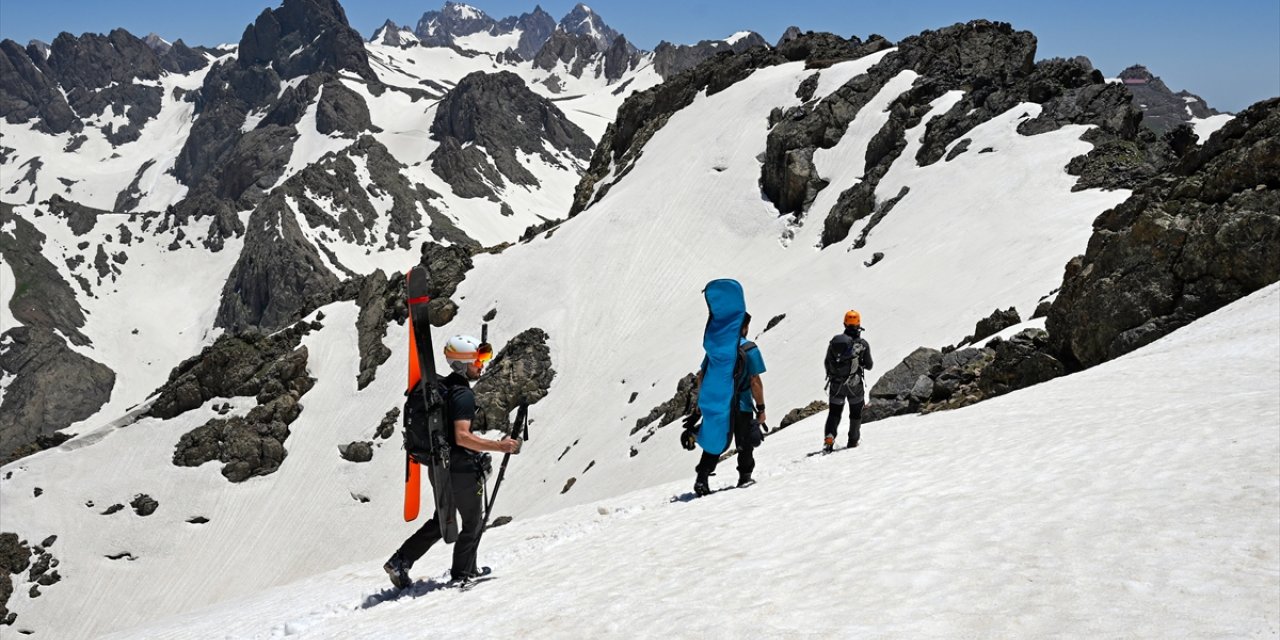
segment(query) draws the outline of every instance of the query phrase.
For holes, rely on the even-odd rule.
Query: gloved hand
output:
[[[687,417],[684,422],[684,427],[680,437],[680,442],[682,447],[687,450],[692,450],[697,446],[696,442],[698,433],[700,428],[700,412],[695,411]]]

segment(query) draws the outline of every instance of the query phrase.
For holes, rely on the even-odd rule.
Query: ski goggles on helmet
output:
[[[492,346],[488,342],[482,343],[477,347],[476,356],[476,360],[482,363],[490,361],[494,355]]]

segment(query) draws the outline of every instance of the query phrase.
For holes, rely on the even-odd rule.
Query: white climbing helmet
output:
[[[452,370],[461,372],[473,363],[478,361],[482,363],[488,361],[492,356],[492,347],[469,335],[455,335],[446,342],[443,351],[444,355]]]

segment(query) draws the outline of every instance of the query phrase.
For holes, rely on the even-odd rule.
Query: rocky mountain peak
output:
[[[418,21],[414,33],[425,46],[451,46],[456,37],[491,31],[498,23],[479,9],[466,4],[447,2],[440,11],[427,11]]]
[[[532,59],[556,29],[557,21],[538,4],[532,12],[522,14],[517,17],[508,17],[499,22],[495,30],[498,33],[509,33],[518,29],[521,33],[518,46],[513,50],[524,60]]]
[[[581,35],[590,37],[594,42],[598,51],[606,51],[620,34],[615,30],[608,26],[601,17],[585,4],[577,3],[571,11],[562,18],[558,25],[559,29],[571,35]],[[629,51],[634,51],[635,47],[630,47]]]
[[[159,55],[167,53],[171,49],[172,44],[157,34],[153,32],[142,38],[144,43]]]
[[[322,71],[349,70],[372,82],[378,80],[369,66],[363,39],[349,25],[345,12],[337,0],[285,0],[279,8],[264,10],[253,24],[246,27],[240,42],[238,60],[240,68],[245,69],[258,65],[270,65],[283,80]]]
[[[1220,113],[1208,105],[1204,99],[1197,95],[1184,91],[1175,92],[1166,85],[1163,80],[1141,64],[1135,64],[1121,71],[1118,78],[1133,95],[1135,104],[1144,112],[1143,124],[1156,131],[1162,133],[1195,118],[1205,118]]]

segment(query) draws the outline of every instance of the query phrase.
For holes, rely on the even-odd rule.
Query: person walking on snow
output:
[[[865,395],[864,384],[864,371],[872,369],[873,363],[869,344],[861,335],[862,331],[860,313],[851,309],[844,316],[844,331],[831,339],[824,361],[829,391],[829,411],[826,422],[823,451],[830,453],[833,449],[843,406],[848,403],[850,426],[847,447],[853,448],[859,445],[861,421]]]
[[[762,440],[761,425],[766,424],[764,392],[761,374],[767,370],[758,346],[746,339],[750,321],[750,314],[745,314],[739,339],[741,373],[735,372],[736,395],[737,399],[731,419],[732,435],[737,451],[739,477],[737,486],[742,487],[751,484],[755,462],[753,450]],[[696,468],[695,494],[701,496],[710,493],[709,478],[714,472],[719,460],[719,455],[704,452]],[[694,393],[699,393],[708,365],[708,361],[705,356],[695,380]]]
[[[469,382],[478,379],[491,352],[482,350],[480,341],[470,336],[459,335],[451,338],[445,344],[443,351],[452,373],[440,380],[446,400],[448,418],[454,429],[446,430],[450,443],[450,467],[454,502],[461,517],[461,529],[454,547],[451,574],[452,581],[465,581],[478,574],[476,558],[483,516],[483,484],[489,467],[487,451],[514,452],[520,443],[509,437],[496,441],[480,437],[470,431],[476,413],[475,396]],[[408,572],[414,563],[441,539],[438,511],[401,545],[384,566],[394,586],[403,589],[411,584]]]

